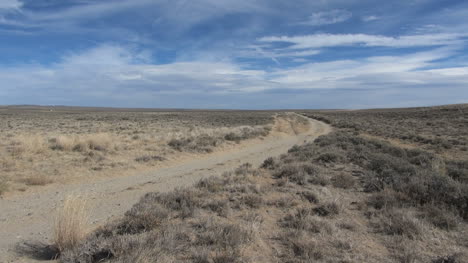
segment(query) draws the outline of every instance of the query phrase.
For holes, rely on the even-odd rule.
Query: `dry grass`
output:
[[[209,111],[205,112],[185,111],[164,112],[152,111],[138,111],[86,109],[60,109],[56,111],[44,111],[40,108],[26,109],[13,107],[6,109],[0,109],[0,172],[3,180],[10,186],[2,191],[18,191],[26,189],[31,185],[44,185],[52,182],[61,183],[76,180],[90,179],[100,176],[115,176],[153,168],[165,160],[172,161],[178,158],[185,158],[189,155],[214,151],[221,146],[233,145],[244,140],[267,135],[273,120],[273,112],[242,112],[238,111],[224,112]],[[171,141],[180,143],[171,144]]]
[[[78,244],[84,240],[89,230],[88,224],[87,205],[85,200],[77,196],[69,196],[64,201],[63,206],[59,210],[55,221],[54,230],[54,244],[61,252],[75,248]]]
[[[19,155],[21,153],[26,153],[41,154],[47,151],[48,146],[46,141],[43,136],[37,135],[19,135],[15,137],[14,136],[12,144],[17,147],[15,149]]]
[[[42,175],[37,175],[35,176],[30,176],[21,180],[25,185],[32,186],[43,186],[54,182],[52,178]]]
[[[454,165],[435,154],[418,149],[401,148],[379,140],[358,136],[345,130],[320,137],[312,144],[293,147],[283,156],[267,159],[259,169],[245,163],[234,171],[220,176],[203,179],[193,187],[165,193],[148,193],[120,221],[112,222],[95,232],[73,251],[66,250],[60,262],[94,262],[83,257],[85,250],[88,255],[105,255],[102,259],[111,262],[130,262],[139,258],[159,258],[174,262],[386,262],[466,262],[468,254],[465,234],[468,230],[466,210],[468,203],[466,183],[459,179],[465,176],[464,164]]]
[[[55,138],[50,139],[51,144],[50,148],[54,150],[67,151],[72,151],[85,152],[93,150],[98,151],[110,151],[116,149],[114,144],[119,138],[114,138],[111,134],[105,133],[97,133],[95,134],[90,134],[82,136],[59,136]]]
[[[8,183],[4,181],[0,181],[0,196],[4,194],[8,189]]]
[[[394,142],[439,153],[445,156],[456,159],[463,160],[468,158],[468,129],[466,129],[468,118],[468,104],[462,104],[458,105],[451,105],[436,107],[364,110],[354,111],[337,111],[307,112],[308,116],[330,123],[334,126],[348,131],[371,135],[383,138],[394,140]]]

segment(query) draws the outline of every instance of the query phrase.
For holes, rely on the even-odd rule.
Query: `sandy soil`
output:
[[[102,178],[92,181],[76,182],[69,184],[46,187],[36,192],[10,196],[0,200],[0,262],[34,262],[32,259],[21,257],[15,253],[15,245],[24,241],[37,241],[49,243],[52,236],[52,228],[56,210],[68,195],[78,195],[87,200],[91,204],[90,211],[91,225],[97,226],[122,215],[144,194],[151,191],[168,191],[178,187],[190,186],[202,178],[220,174],[224,172],[233,170],[241,164],[248,162],[258,167],[266,158],[284,153],[293,145],[311,141],[317,137],[331,131],[331,127],[319,121],[311,120],[309,128],[301,127],[296,127],[285,121],[281,120],[276,122],[271,134],[262,140],[253,140],[247,141],[234,148],[203,155],[193,159],[170,164],[166,167],[133,176]]]

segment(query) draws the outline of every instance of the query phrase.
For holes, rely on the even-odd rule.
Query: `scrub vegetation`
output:
[[[266,159],[260,168],[246,163],[229,173],[200,180],[196,185],[164,193],[148,193],[122,217],[96,229],[71,247],[67,246],[58,253],[60,262],[435,262],[468,262],[468,164],[464,147],[467,143],[466,124],[468,109],[465,105],[432,108],[365,111],[305,112],[310,117],[329,122],[335,126],[335,131],[307,144],[294,147],[281,156]],[[448,142],[449,148],[437,143],[437,138]],[[408,134],[417,134],[426,140],[416,140]]]
[[[16,107],[0,107],[0,195],[10,192],[26,191],[33,186],[40,186],[102,176],[110,176],[123,175],[147,169],[153,169],[166,161],[172,161],[195,154],[208,153],[224,147],[230,147],[244,140],[258,138],[268,135],[274,120],[274,112],[250,111],[172,111],[86,108],[14,106]]]

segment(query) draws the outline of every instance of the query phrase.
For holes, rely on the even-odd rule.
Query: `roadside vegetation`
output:
[[[161,165],[165,161],[175,160],[195,154],[212,152],[218,148],[234,145],[244,140],[263,137],[269,134],[274,121],[273,112],[225,111],[180,111],[166,112],[162,111],[110,109],[105,110],[81,108],[61,108],[52,107],[50,112],[47,108],[0,107],[0,195],[13,191],[24,191],[33,186],[40,186],[102,176],[111,176],[128,174]]]
[[[431,262],[435,263],[450,262],[457,263],[468,262],[468,179],[467,161],[459,156],[451,156],[452,148],[435,148],[429,143],[407,145],[410,140],[395,141],[390,125],[392,118],[386,119],[386,111],[371,111],[362,113],[376,125],[388,128],[376,128],[373,133],[357,112],[309,113],[311,117],[325,120],[335,125],[336,131],[318,138],[315,142],[291,148],[287,153],[279,157],[266,159],[260,168],[245,163],[234,171],[215,177],[205,178],[192,187],[178,189],[165,193],[148,193],[121,218],[96,229],[74,245],[60,250],[60,262]],[[458,152],[463,152],[462,145],[466,145],[464,119],[466,115],[462,110],[461,117],[456,118],[443,114],[433,114],[430,122],[439,123],[441,117],[446,125],[434,129],[446,138],[457,138],[459,143],[454,146]],[[401,122],[416,122],[418,114],[397,113]],[[400,125],[401,133],[409,133],[422,126],[414,125]],[[389,111],[390,117],[396,112],[406,112],[406,110]],[[345,119],[348,124],[344,126],[336,124]],[[350,127],[352,119],[357,128]],[[423,109],[430,112],[437,109]]]
[[[420,148],[448,156],[452,158],[466,159],[468,156],[468,104],[460,104],[434,107],[430,107],[399,109],[382,109],[351,111],[311,111],[305,112],[305,115],[331,124],[335,127],[352,132],[357,132],[364,135],[376,136],[382,138],[395,140],[394,142]]]

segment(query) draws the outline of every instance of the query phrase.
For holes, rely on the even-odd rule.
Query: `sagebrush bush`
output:
[[[342,173],[335,176],[331,179],[334,187],[346,189],[352,188],[355,184],[355,180],[353,176],[348,174],[347,174]]]
[[[398,202],[414,206],[419,206],[432,203],[456,210],[464,219],[468,218],[468,192],[462,189],[468,189],[468,185],[452,178],[458,171],[463,170],[463,164],[448,162],[447,169],[444,161],[431,153],[416,149],[407,149],[399,148],[377,140],[360,138],[343,132],[337,132],[330,135],[320,137],[316,143],[322,148],[338,147],[346,150],[346,158],[364,169],[363,185],[366,192],[378,192],[388,188],[398,193]]]
[[[299,208],[292,214],[290,214],[280,220],[279,222],[282,227],[296,229],[294,230],[308,231],[314,233],[330,233],[332,230],[330,224],[322,220],[316,216],[316,212],[310,208]]]
[[[328,202],[317,207],[312,210],[314,214],[324,217],[327,216],[333,216],[339,214],[340,210],[340,209],[336,202]]]
[[[429,205],[423,208],[424,214],[424,218],[432,224],[437,227],[446,230],[453,230],[457,228],[461,221],[461,218],[457,214],[452,211],[432,205]]]
[[[412,239],[419,237],[422,233],[421,225],[416,218],[412,217],[407,211],[392,209],[383,211],[381,215],[378,217],[378,221],[374,225],[375,229],[379,232],[389,235],[398,235],[405,236]]]

